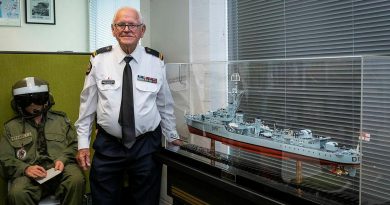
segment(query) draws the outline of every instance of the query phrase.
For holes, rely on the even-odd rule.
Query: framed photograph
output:
[[[0,26],[21,26],[21,20],[20,22],[21,17],[20,12],[20,0],[0,0]]]
[[[26,4],[25,9],[26,23],[31,24],[55,24],[55,0],[25,0]]]

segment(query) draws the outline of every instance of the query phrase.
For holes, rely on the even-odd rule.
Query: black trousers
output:
[[[153,154],[161,148],[161,128],[159,125],[154,131],[146,133],[138,137],[136,142],[132,148],[128,149],[116,138],[110,135],[100,128],[93,144],[95,151],[92,162],[90,177],[90,182],[93,205],[120,205],[124,204],[147,205],[158,205],[159,203],[161,180],[162,164],[153,158]],[[125,178],[127,181],[127,188],[124,187]]]

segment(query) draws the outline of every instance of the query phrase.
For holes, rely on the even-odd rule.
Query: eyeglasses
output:
[[[144,24],[132,24],[120,23],[116,23],[118,24],[113,24],[117,29],[122,31],[125,30],[125,29],[127,26],[129,30],[134,30],[138,28]]]

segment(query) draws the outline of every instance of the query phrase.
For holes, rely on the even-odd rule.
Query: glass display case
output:
[[[183,141],[183,146],[165,149],[206,165],[220,169],[227,180],[236,184],[238,178],[245,179],[248,189],[256,192],[256,187],[266,183],[284,193],[296,196],[318,204],[384,204],[390,202],[390,137],[390,58],[375,56],[355,56],[353,57],[311,58],[247,61],[197,63],[185,64],[167,64],[167,77],[175,102],[175,112],[178,131]]]

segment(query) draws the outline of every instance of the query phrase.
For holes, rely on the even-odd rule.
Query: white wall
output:
[[[142,15],[144,22],[146,26],[146,31],[143,38],[141,40],[141,44],[144,46],[152,48],[150,40],[150,32],[151,28],[150,21],[150,0],[140,0],[140,11]]]
[[[160,51],[165,55],[165,62],[169,63],[178,62],[187,62],[215,60],[221,61],[225,60],[226,46],[224,42],[226,37],[225,30],[225,22],[221,19],[225,19],[223,0],[141,0],[141,9],[147,28],[142,44]],[[21,0],[21,27],[14,27],[0,26],[0,51],[47,51],[51,52],[62,51],[89,52],[88,27],[88,0],[59,0],[55,1],[56,15],[56,25],[30,24],[25,24],[25,1]]]
[[[153,48],[163,53],[165,58],[165,62],[189,62],[190,57],[189,38],[189,0],[150,0],[150,25],[149,29],[150,37],[150,41]]]
[[[25,24],[25,0],[20,0],[21,4],[21,27],[12,27],[0,26],[0,51],[47,51],[51,52],[62,51],[88,52],[88,0],[55,0],[56,23],[55,25],[35,24]]]
[[[190,32],[190,50],[191,58],[190,62],[198,62],[221,61],[225,61],[227,58],[226,51],[227,47],[226,42],[227,35],[226,34],[226,0],[190,0],[190,27],[189,25]]]
[[[161,51],[164,54],[166,63],[181,63],[196,62],[219,61],[225,61],[227,58],[226,52],[227,48],[226,40],[227,36],[226,31],[226,0],[148,0],[150,3],[150,27],[149,32],[150,43],[154,49]]]

